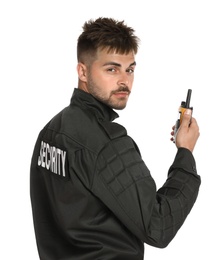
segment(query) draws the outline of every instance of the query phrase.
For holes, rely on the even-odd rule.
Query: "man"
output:
[[[166,247],[173,238],[185,220],[194,204],[198,194],[200,183],[200,178],[196,171],[195,161],[192,153],[199,136],[199,129],[196,121],[191,115],[191,110],[187,110],[183,117],[182,123],[175,138],[177,152],[173,163],[168,172],[168,177],[162,188],[156,191],[156,186],[149,170],[142,160],[139,150],[132,138],[128,136],[125,128],[112,121],[119,116],[113,109],[122,109],[126,106],[132,87],[136,63],[135,58],[138,48],[139,39],[134,35],[134,30],[126,26],[123,21],[106,18],[99,18],[94,21],[90,20],[84,24],[82,33],[78,39],[77,49],[78,63],[77,67],[78,77],[78,88],[75,88],[70,105],[57,114],[43,129],[40,133],[35,146],[31,164],[30,188],[35,232],[40,259],[47,260],[108,260],[112,259],[121,260],[139,260],[144,258],[144,243],[161,248]],[[174,131],[170,139],[174,139]]]

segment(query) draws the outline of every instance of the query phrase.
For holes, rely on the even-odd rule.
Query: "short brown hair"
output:
[[[90,20],[84,23],[83,28],[83,33],[79,36],[77,46],[77,58],[79,62],[83,62],[84,57],[94,57],[98,49],[103,49],[107,48],[109,52],[114,51],[121,54],[127,54],[132,51],[136,54],[138,50],[139,42],[140,41],[138,37],[134,35],[134,29],[125,25],[123,21],[118,21],[112,18],[104,18],[100,17],[94,21]]]

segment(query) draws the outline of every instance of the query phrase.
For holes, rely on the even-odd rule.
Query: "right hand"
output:
[[[187,109],[183,115],[182,118],[182,122],[176,134],[175,141],[176,147],[179,148],[184,148],[189,149],[192,153],[198,139],[200,135],[199,128],[197,122],[195,118],[191,117],[192,111],[191,109]],[[174,132],[172,132],[171,135],[174,135]],[[173,140],[173,139],[174,138],[170,139]]]

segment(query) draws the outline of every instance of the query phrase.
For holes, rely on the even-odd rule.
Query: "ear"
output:
[[[85,64],[79,62],[77,65],[77,70],[79,79],[82,81],[86,82],[87,80],[86,73],[87,75],[87,69]]]

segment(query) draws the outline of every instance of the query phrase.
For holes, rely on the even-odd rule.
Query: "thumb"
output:
[[[191,123],[192,110],[190,109],[186,109],[182,117],[182,121],[181,125],[184,127],[189,127],[190,121]]]

